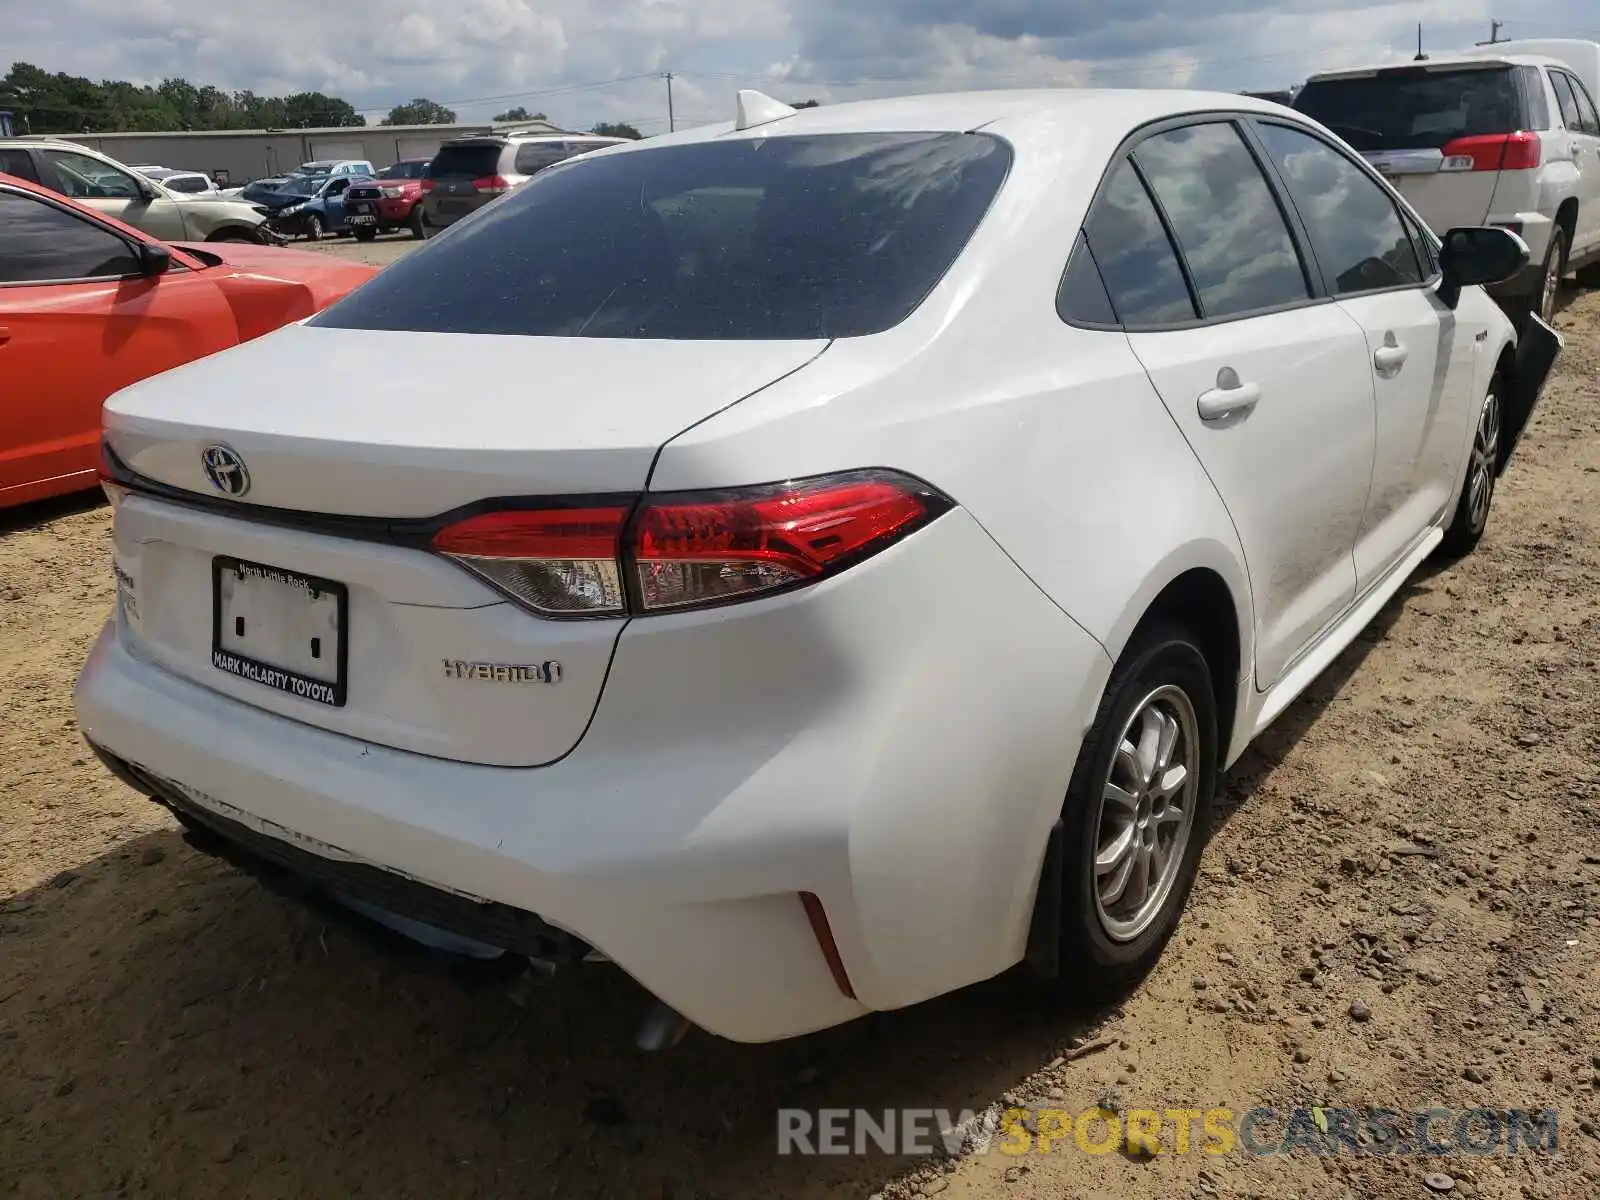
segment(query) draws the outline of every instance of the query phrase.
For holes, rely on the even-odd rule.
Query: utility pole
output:
[[[1501,40],[1498,35],[1504,24],[1503,20],[1491,19],[1491,38],[1486,42],[1479,42],[1478,45],[1492,45],[1496,44]]]
[[[663,77],[666,81],[669,124],[669,132],[675,132],[675,122],[673,100],[672,82],[674,77],[671,71],[663,72]]]

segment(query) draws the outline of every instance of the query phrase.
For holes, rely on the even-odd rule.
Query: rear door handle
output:
[[[1390,332],[1385,335],[1385,341],[1373,354],[1374,365],[1380,377],[1388,378],[1397,375],[1409,357],[1409,350],[1398,342],[1394,334]]]
[[[1259,385],[1252,383],[1242,383],[1233,368],[1224,367],[1219,371],[1216,387],[1201,394],[1197,401],[1198,414],[1204,421],[1219,421],[1236,414],[1247,413],[1257,405],[1261,397]]]

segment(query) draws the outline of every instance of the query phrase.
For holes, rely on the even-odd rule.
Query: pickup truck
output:
[[[346,220],[358,241],[371,241],[379,234],[407,228],[418,240],[425,236],[424,224],[425,216],[421,203],[423,174],[429,160],[419,158],[398,161],[385,169],[374,179],[352,184],[346,198]]]

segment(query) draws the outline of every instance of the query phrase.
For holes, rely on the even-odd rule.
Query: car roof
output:
[[[1307,83],[1335,79],[1368,77],[1382,73],[1403,70],[1415,70],[1425,72],[1466,68],[1490,68],[1504,66],[1520,66],[1561,65],[1559,61],[1548,56],[1527,54],[1464,53],[1455,55],[1431,56],[1425,61],[1396,61],[1317,72],[1308,77]]]

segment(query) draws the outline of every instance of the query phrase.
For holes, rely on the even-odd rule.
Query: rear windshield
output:
[[[1441,148],[1457,137],[1510,133],[1528,126],[1523,117],[1520,91],[1514,70],[1507,68],[1426,71],[1412,68],[1383,72],[1374,77],[1309,81],[1293,102],[1296,109],[1323,123],[1359,151]]]
[[[498,173],[502,146],[496,143],[471,145],[448,145],[443,147],[429,165],[428,175],[434,178],[462,177],[475,179],[493,176]]]
[[[314,324],[343,328],[651,339],[803,339],[857,336],[883,331],[907,317],[937,284],[966,244],[1003,182],[1013,157],[1007,143],[983,133],[799,135],[707,142],[622,153],[547,172],[424,246],[316,318]]]

